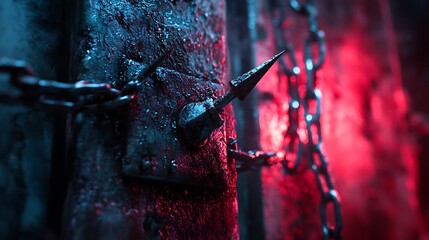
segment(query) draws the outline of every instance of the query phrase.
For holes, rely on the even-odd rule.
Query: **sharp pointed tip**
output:
[[[242,101],[250,92],[262,78],[265,74],[279,58],[287,50],[285,49],[266,61],[251,70],[239,77],[231,81],[230,84],[232,90],[237,97]]]
[[[287,51],[287,49],[285,49],[283,50],[276,55],[281,55]]]
[[[254,74],[252,74],[254,77],[259,78],[258,81],[262,78],[265,74],[280,57],[286,50],[283,50],[268,60],[264,62],[255,68],[254,67],[255,71]],[[259,73],[261,74],[256,74]]]
[[[279,59],[282,54],[286,52],[286,49],[278,53],[274,56],[268,60],[264,62],[255,68],[253,68],[258,70],[256,71],[261,71],[266,70],[266,71]],[[262,74],[261,78],[263,76]],[[265,75],[265,72],[264,73]]]
[[[275,56],[270,59],[271,60],[275,62],[278,58],[279,59],[282,54],[286,52],[286,49],[283,50],[275,55]]]

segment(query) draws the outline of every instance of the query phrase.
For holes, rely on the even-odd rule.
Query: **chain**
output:
[[[129,104],[135,97],[139,86],[141,86],[141,82],[133,79],[125,83],[120,89],[113,87],[109,84],[105,83],[95,83],[88,81],[79,81],[75,83],[66,83],[53,80],[44,80],[36,77],[33,71],[25,62],[6,59],[0,59],[0,73],[6,73],[10,75],[9,82],[15,87],[17,91],[0,92],[0,103],[22,103],[30,105],[38,105],[44,108],[69,111],[73,112],[87,110],[113,110]],[[149,64],[133,78],[143,78],[147,77],[154,72],[156,68],[173,53],[173,49],[169,49]]]
[[[297,13],[307,18],[308,28],[308,35],[305,40],[304,45],[304,61],[306,73],[305,95],[301,98],[298,91],[300,69],[297,64],[296,57],[293,49],[284,36],[281,25],[285,18],[286,3],[278,3],[279,14],[274,13],[274,3],[270,3],[271,19],[275,34],[275,41],[277,49],[286,49],[289,57],[291,67],[288,67],[284,59],[280,59],[280,63],[281,69],[287,78],[288,84],[288,93],[290,97],[288,115],[289,113],[289,127],[285,134],[285,140],[286,156],[283,162],[286,171],[290,173],[295,173],[299,166],[303,157],[305,147],[305,155],[308,163],[316,179],[316,183],[321,197],[321,202],[320,211],[323,239],[341,239],[342,219],[341,215],[339,197],[334,187],[328,168],[328,162],[322,148],[323,145],[320,120],[321,114],[321,91],[316,87],[317,75],[317,71],[321,68],[326,56],[325,33],[318,28],[317,15],[317,10],[313,0],[308,0],[303,4],[296,0],[289,0],[290,7]],[[308,139],[308,143],[304,144],[298,133],[299,123],[299,109],[302,108],[306,125],[306,131]],[[333,204],[333,216],[336,218],[333,224],[328,222],[328,212],[329,204]],[[313,59],[315,54],[313,49],[318,49],[318,55],[317,59]]]
[[[271,2],[270,6],[270,16],[272,16],[271,21],[274,31],[275,44],[277,49],[286,49],[285,55],[289,57],[290,67],[286,64],[284,57],[279,59],[280,68],[287,77],[289,101],[288,115],[289,126],[284,136],[285,148],[286,153],[285,156],[284,161],[282,161],[283,165],[288,172],[295,173],[300,165],[303,157],[303,150],[304,146],[298,133],[299,125],[299,118],[300,98],[298,89],[300,68],[297,63],[297,59],[292,45],[286,41],[282,31],[278,31],[278,29],[283,29],[281,25],[284,21],[286,17],[285,11],[286,7],[284,2],[279,2],[277,8],[279,11],[276,15],[274,9],[276,2]]]
[[[274,165],[282,161],[282,159],[278,156],[283,154],[281,153],[272,152],[256,151],[252,150],[245,152],[238,149],[237,140],[233,138],[230,138],[228,144],[227,148],[228,152],[228,157],[232,158],[236,160],[236,168],[238,172],[254,171],[264,166],[266,167]]]
[[[254,170],[263,166],[270,166],[281,162],[288,173],[296,173],[300,166],[304,155],[315,177],[317,187],[321,196],[320,213],[323,239],[341,239],[342,221],[339,196],[334,187],[328,168],[328,162],[322,148],[323,144],[320,120],[321,114],[321,92],[316,86],[317,72],[325,61],[326,53],[325,33],[318,28],[317,13],[313,0],[308,0],[304,5],[296,0],[288,0],[290,7],[297,13],[307,18],[308,34],[304,42],[304,62],[306,73],[305,96],[300,96],[299,89],[301,73],[293,47],[287,40],[282,29],[282,24],[285,20],[287,3],[274,0],[269,0],[269,6],[271,21],[274,31],[274,37],[277,51],[286,50],[285,54],[289,57],[289,67],[284,58],[279,58],[280,68],[287,78],[289,100],[288,105],[289,126],[284,136],[284,152],[275,153],[254,151],[245,152],[238,150],[236,140],[230,139],[228,146],[228,156],[236,160],[237,171]],[[298,132],[301,112],[306,124],[307,144],[301,139]],[[335,220],[332,224],[328,220],[328,210],[331,203],[333,205],[332,212]],[[315,62],[313,48],[316,47],[318,56]]]
[[[111,110],[129,104],[134,97],[134,92],[139,84],[135,81],[130,81],[120,90],[113,88],[110,84],[102,83],[92,83],[88,81],[79,81],[75,83],[65,83],[52,80],[46,80],[38,78],[31,69],[25,62],[5,59],[0,59],[0,73],[4,73],[9,74],[9,82],[15,87],[17,91],[0,92],[0,102],[9,103],[14,103],[18,102],[30,105],[36,105],[49,109],[71,111],[94,110]]]

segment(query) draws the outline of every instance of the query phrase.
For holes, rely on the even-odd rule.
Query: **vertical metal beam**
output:
[[[231,74],[233,78],[254,67],[256,63],[255,57],[256,23],[256,12],[257,0],[229,0],[227,3],[227,12],[228,42],[231,67]],[[239,212],[240,239],[264,239],[264,222],[262,193],[261,174],[260,170],[253,172],[239,173],[237,181],[237,185]],[[234,109],[237,121],[237,132],[239,147],[244,150],[260,149],[259,117],[258,106],[258,92],[254,91],[242,102],[234,102]]]
[[[61,238],[62,224],[63,215],[69,180],[71,176],[74,156],[74,137],[75,133],[74,126],[74,114],[61,112],[52,113],[53,119],[53,135],[51,159],[50,190],[48,204],[49,202],[48,215],[48,228],[50,235],[57,238]],[[58,53],[57,80],[64,82],[76,82],[77,56],[74,55],[77,44],[76,40],[81,20],[82,1],[65,0],[61,2],[58,44]]]
[[[180,131],[176,131],[177,114],[186,103],[205,100],[210,96],[220,95],[225,69],[225,22],[224,1],[132,1],[94,0],[84,2],[84,21],[82,25],[81,46],[77,52],[82,55],[80,78],[123,86],[130,80],[142,82],[129,109],[105,112],[86,112],[82,114],[82,123],[77,132],[76,151],[74,170],[67,199],[63,237],[67,239],[199,239],[209,236],[218,239],[238,239],[235,182],[235,167],[226,159],[226,131],[232,132],[224,127],[218,131],[200,148],[194,149],[182,142]],[[175,51],[157,67],[153,73],[146,76],[139,73],[172,47]],[[225,119],[231,118],[225,113]],[[201,184],[197,188],[195,182]],[[195,179],[203,180],[190,182]]]

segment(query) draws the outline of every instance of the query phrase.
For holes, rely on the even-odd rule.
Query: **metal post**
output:
[[[256,0],[231,0],[227,2],[227,11],[228,43],[232,77],[237,76],[255,66],[256,14]],[[261,170],[260,171],[239,173],[237,181],[237,185],[239,212],[240,239],[264,239],[264,222],[262,193],[261,174]],[[258,92],[254,90],[243,102],[233,102],[237,123],[236,127],[239,146],[242,150],[260,149],[259,117],[258,108]]]

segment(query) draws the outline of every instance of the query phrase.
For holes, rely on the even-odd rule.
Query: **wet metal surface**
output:
[[[136,96],[128,111],[119,111],[104,115],[92,114],[85,115],[78,135],[76,166],[68,201],[64,235],[72,239],[159,239],[195,239],[210,236],[217,239],[238,239],[236,217],[235,168],[233,163],[226,160],[226,140],[233,130],[230,108],[223,112],[222,118],[228,123],[214,132],[203,147],[196,149],[181,141],[177,129],[177,117],[180,109],[189,103],[216,97],[222,95],[225,69],[225,35],[224,2],[216,1],[119,1],[97,0],[86,3],[84,29],[80,49],[82,56],[81,79],[96,79],[120,87],[132,79],[140,83]],[[169,50],[173,49],[170,55],[148,75],[140,74],[150,63]]]

